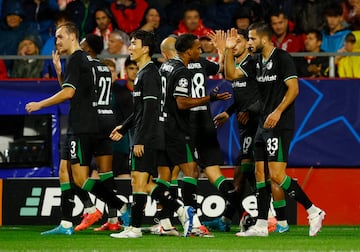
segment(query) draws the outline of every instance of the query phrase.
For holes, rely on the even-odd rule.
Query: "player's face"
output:
[[[196,39],[194,42],[193,46],[192,47],[189,51],[190,55],[190,60],[193,61],[198,61],[200,57],[202,51],[201,47],[201,43],[200,43],[199,39]]]
[[[236,46],[232,49],[235,57],[239,57],[241,55],[245,52],[246,52],[248,47],[248,43],[247,39],[245,39],[242,35],[238,35],[237,42]]]
[[[101,30],[106,30],[111,22],[110,18],[107,15],[104,11],[98,10],[95,15],[95,19],[97,24],[97,27]]]
[[[132,38],[130,44],[129,49],[130,59],[134,61],[138,62],[145,53],[144,48],[146,48],[142,46],[142,42],[140,39],[136,39]]]
[[[128,65],[125,70],[126,71],[127,79],[131,81],[134,81],[136,77],[137,73],[139,69],[137,65],[133,64],[129,65]]]
[[[261,52],[263,48],[263,46],[261,42],[261,37],[257,34],[256,30],[250,30],[249,33],[249,38],[248,45],[251,51],[254,52]]]
[[[64,27],[59,27],[61,28],[57,29],[55,37],[56,37],[56,47],[60,54],[68,54],[69,51],[71,47],[72,41],[74,36],[70,36],[72,35],[68,33],[66,28]]]

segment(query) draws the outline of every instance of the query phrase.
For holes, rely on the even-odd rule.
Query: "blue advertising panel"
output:
[[[300,92],[296,102],[296,127],[293,140],[290,147],[289,167],[360,167],[360,160],[357,156],[360,150],[360,80],[352,79],[299,79]],[[56,80],[10,80],[8,81],[0,81],[1,105],[0,116],[7,115],[26,115],[25,104],[31,101],[38,101],[54,94],[61,89]],[[41,110],[33,114],[50,114],[52,118],[52,167],[36,167],[20,168],[16,167],[6,168],[0,168],[0,177],[39,177],[58,176],[60,130],[59,117],[68,113],[68,102]],[[233,115],[226,124],[218,129],[218,138],[224,155],[224,165],[235,165],[240,148],[237,124],[235,115]],[[224,80],[208,80],[208,91],[218,85],[220,92],[227,91],[232,92],[230,83]],[[213,116],[225,110],[234,101],[230,99],[226,101],[217,101],[210,103]]]

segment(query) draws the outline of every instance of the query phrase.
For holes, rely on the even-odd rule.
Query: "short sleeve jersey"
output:
[[[96,98],[91,59],[83,50],[78,50],[69,56],[65,66],[64,77],[62,88],[69,87],[75,89],[75,94],[70,101],[69,122],[69,133],[80,134],[89,134],[98,133],[99,131],[97,120],[96,102]]]
[[[244,76],[241,77],[232,81],[232,85],[234,96],[234,104],[235,102],[237,112],[242,111],[246,111],[250,105],[254,104],[259,98],[259,94],[258,85],[256,81],[256,74],[255,61],[252,56],[248,54],[241,62],[235,65],[235,67],[243,72]]]
[[[289,54],[281,49],[274,48],[267,61],[264,61],[261,54],[256,54],[256,78],[258,82],[260,95],[263,105],[261,121],[260,125],[263,125],[263,123],[269,114],[273,112],[282,101],[288,88],[285,82],[290,79],[297,78],[296,68],[292,58]],[[278,127],[282,129],[294,129],[295,111],[295,106],[293,101],[283,113],[278,123]]]
[[[190,120],[190,110],[179,110],[177,106],[176,97],[180,96],[187,97],[191,97],[191,91],[192,73],[188,70],[184,64],[180,59],[176,57],[167,61],[168,62],[163,63],[159,70],[161,77],[162,82],[163,90],[166,90],[165,95],[165,99],[164,106],[163,110],[166,117],[165,123],[167,132],[176,132],[180,130],[187,135],[190,135],[190,126],[189,128]]]
[[[163,123],[160,120],[160,104],[162,95],[161,94],[161,81],[158,68],[151,60],[143,68],[138,71],[137,76],[134,82],[133,100],[134,102],[134,117],[133,121],[134,133],[133,137],[135,146],[137,144],[142,144],[151,148],[160,149],[164,149]]]
[[[200,98],[205,97],[208,93],[207,86],[207,82],[208,76],[215,75],[219,72],[220,66],[218,63],[212,62],[204,58],[200,58],[199,62],[193,62],[189,63],[187,67],[191,71],[193,76],[192,78],[191,97],[194,98]],[[209,103],[202,105],[190,109],[190,119],[193,126],[198,127],[206,126],[213,124]]]
[[[99,128],[100,134],[106,137],[110,136],[109,135],[116,125],[115,116],[111,104],[111,87],[112,83],[111,72],[107,66],[96,59],[92,59],[93,68],[92,69],[93,76],[95,83],[96,103],[96,107],[98,116]]]

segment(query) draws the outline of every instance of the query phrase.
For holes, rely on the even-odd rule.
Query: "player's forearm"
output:
[[[39,104],[41,108],[45,108],[51,106],[62,103],[63,102],[72,98],[74,93],[73,94],[72,90],[68,90],[68,88],[67,88],[60,91],[54,95],[50,97],[39,102]]]
[[[282,113],[284,111],[294,102],[297,96],[299,91],[298,89],[298,85],[292,84],[294,85],[288,85],[288,89],[284,96],[283,100],[282,101],[275,110],[276,111],[278,111]]]
[[[235,78],[235,71],[234,56],[232,52],[232,49],[226,49],[225,52],[224,68],[225,78],[228,80],[234,80]]]
[[[182,110],[186,110],[194,107],[203,105],[209,102],[210,100],[210,96],[207,96],[199,98],[195,98],[178,96],[176,99],[178,109]]]

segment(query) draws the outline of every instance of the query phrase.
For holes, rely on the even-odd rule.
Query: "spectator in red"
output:
[[[110,9],[114,16],[120,30],[124,31],[129,34],[134,31],[138,29],[143,18],[144,13],[148,6],[148,3],[144,0],[115,0],[110,4]]]
[[[6,79],[8,78],[7,69],[5,64],[3,60],[0,60],[0,78],[1,80]]]
[[[177,30],[174,31],[174,34],[179,35],[177,36],[187,33],[191,33],[198,36],[198,37],[207,36],[209,32],[213,31],[209,28],[205,27],[200,17],[200,14],[197,8],[193,6],[190,6],[185,9],[183,17],[178,26]]]
[[[108,43],[111,32],[117,28],[117,25],[115,21],[111,12],[106,8],[100,8],[95,11],[95,17],[96,25],[97,25],[94,31],[93,32],[95,35],[103,37],[104,47],[105,51],[108,47]]]
[[[299,36],[290,32],[294,30],[294,24],[289,21],[285,13],[281,10],[278,10],[270,14],[270,22],[273,32],[272,39],[274,46],[282,49],[288,52],[300,52],[304,50],[304,40],[303,36]]]

